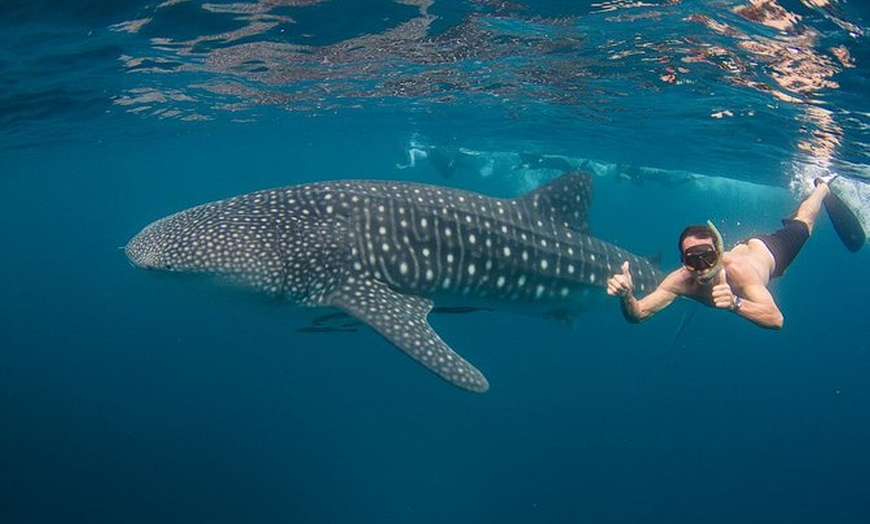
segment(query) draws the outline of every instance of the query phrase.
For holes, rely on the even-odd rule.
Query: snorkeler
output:
[[[826,181],[817,178],[815,190],[800,205],[792,217],[783,220],[783,228],[771,234],[751,238],[738,244],[729,251],[724,252],[720,235],[713,224],[689,226],[682,233],[679,240],[682,266],[664,278],[656,289],[641,299],[634,298],[628,261],[622,264],[622,272],[615,275],[607,281],[607,294],[620,297],[623,314],[629,322],[638,323],[657,313],[672,303],[678,296],[686,296],[709,306],[730,311],[762,327],[780,330],[783,324],[783,316],[767,287],[770,280],[782,275],[809,237],[822,205],[826,203],[829,214],[836,224],[842,220],[827,202],[835,199]],[[840,213],[852,214],[843,208]],[[861,246],[864,238],[861,230]]]

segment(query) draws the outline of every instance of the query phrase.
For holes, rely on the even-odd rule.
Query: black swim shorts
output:
[[[775,261],[775,268],[770,278],[775,278],[781,276],[797,255],[810,235],[807,225],[802,221],[791,219],[785,219],[782,221],[784,227],[771,234],[756,237],[765,244],[773,256]]]

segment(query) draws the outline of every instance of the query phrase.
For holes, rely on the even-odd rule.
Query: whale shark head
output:
[[[203,205],[183,211],[151,223],[129,241],[125,248],[125,254],[134,265],[145,269],[175,273],[202,274],[215,277],[221,281],[271,294],[280,294],[284,276],[284,268],[276,243],[275,226],[271,219],[265,216],[260,217],[238,212],[237,203],[229,200]]]

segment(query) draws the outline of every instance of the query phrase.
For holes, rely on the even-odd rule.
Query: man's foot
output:
[[[814,186],[817,187],[821,184],[830,185],[835,179],[840,176],[835,174],[836,175],[832,175],[824,177],[818,177],[814,179]]]

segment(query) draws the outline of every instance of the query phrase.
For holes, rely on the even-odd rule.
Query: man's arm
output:
[[[784,318],[768,289],[764,286],[757,286],[747,287],[744,291],[748,297],[741,299],[741,307],[735,312],[745,318],[762,327],[772,329],[781,329],[783,326]]]
[[[622,312],[627,321],[634,323],[638,323],[652,316],[672,303],[680,295],[676,291],[675,282],[677,278],[678,270],[669,274],[656,289],[641,299],[635,298],[633,294],[633,285],[627,261],[622,264],[622,272],[615,275],[608,280],[607,287],[607,293],[612,296],[620,296]]]
[[[761,284],[750,284],[744,286],[742,292],[745,296],[738,298],[733,292],[727,281],[726,272],[724,268],[719,275],[719,283],[712,289],[712,296],[715,307],[722,309],[728,309],[761,327],[772,329],[781,329],[784,321],[783,316],[767,287]]]

